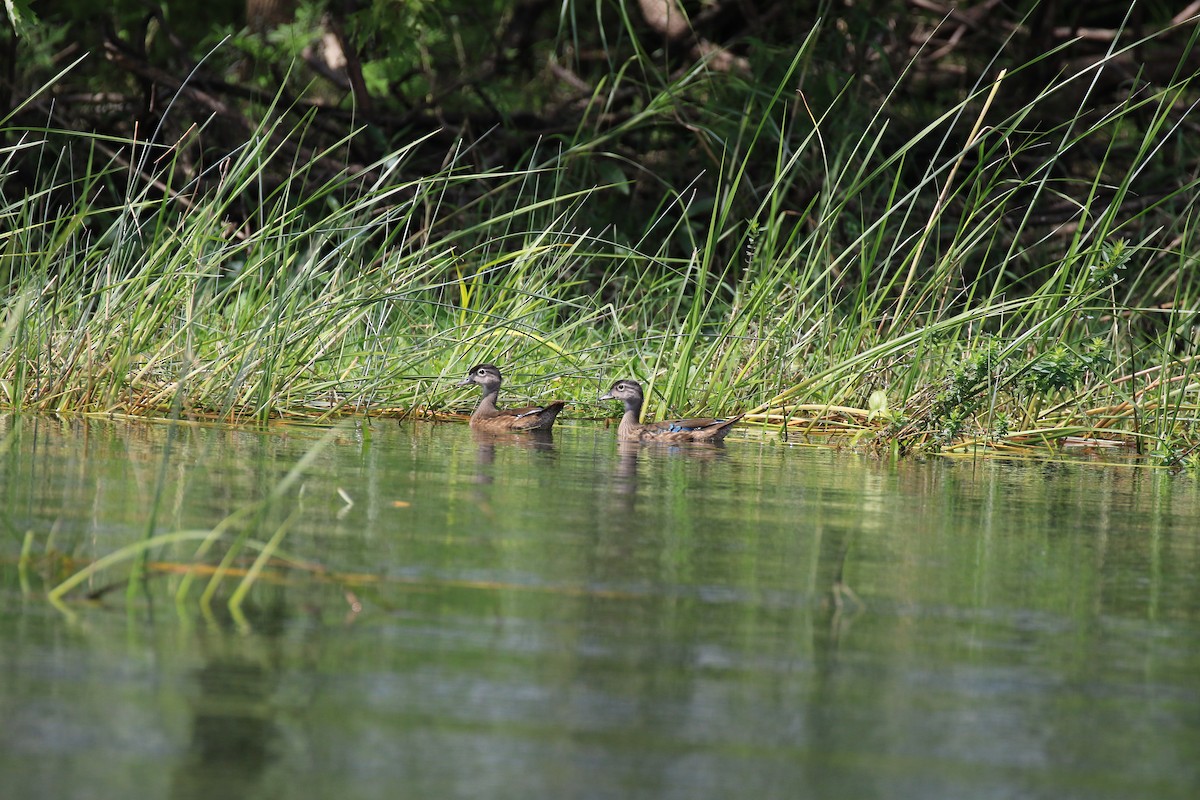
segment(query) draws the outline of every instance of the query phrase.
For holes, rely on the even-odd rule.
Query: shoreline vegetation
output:
[[[361,164],[347,156],[364,126],[316,146],[311,113],[280,95],[260,109],[256,126],[219,158],[194,156],[215,117],[175,120],[187,133],[133,140],[28,122],[78,65],[67,67],[0,122],[4,174],[0,325],[0,408],[13,411],[182,417],[252,423],[282,418],[323,423],[345,415],[420,417],[469,410],[473,394],[455,385],[471,364],[491,360],[505,370],[507,402],[566,399],[564,419],[612,416],[595,395],[619,375],[642,380],[653,418],[747,412],[740,426],[793,436],[834,436],[840,445],[899,455],[986,447],[1001,452],[1043,452],[1063,446],[1128,447],[1166,467],[1200,466],[1198,413],[1197,125],[1192,26],[1172,77],[1157,84],[1133,74],[1118,102],[1098,101],[1094,88],[1133,51],[1155,43],[1118,32],[1092,64],[1051,78],[1035,97],[1014,103],[1007,88],[1044,58],[981,70],[957,97],[934,109],[906,99],[902,75],[869,106],[847,84],[813,89],[819,29],[792,54],[767,92],[701,59],[691,69],[641,74],[642,107],[618,121],[585,119],[574,133],[539,139],[517,162],[481,165],[465,141],[445,149],[440,168],[427,170],[429,137],[417,137]],[[682,120],[704,153],[683,183],[656,175],[654,158],[632,158],[619,142],[639,137],[649,150],[663,127]],[[595,90],[597,109],[636,78],[624,68]],[[312,168],[341,157],[345,167],[331,176]],[[1046,122],[1046,105],[1058,105],[1059,121]]]

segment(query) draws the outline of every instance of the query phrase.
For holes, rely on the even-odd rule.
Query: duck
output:
[[[721,442],[733,427],[745,414],[741,414],[728,418],[699,418],[668,420],[640,424],[639,419],[644,401],[643,388],[636,380],[622,379],[615,382],[609,390],[597,399],[602,400],[621,400],[624,405],[624,413],[617,431],[618,440],[625,442],[647,442],[652,441],[675,442],[699,442],[712,443]]]
[[[491,363],[481,363],[472,367],[459,386],[478,385],[482,388],[483,395],[479,404],[470,417],[470,426],[473,430],[490,432],[546,431],[551,429],[558,415],[566,404],[562,401],[555,401],[545,405],[510,409],[497,409],[496,402],[503,378],[499,369]]]

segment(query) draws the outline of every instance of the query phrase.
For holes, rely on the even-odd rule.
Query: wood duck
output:
[[[599,400],[621,400],[624,405],[624,414],[619,425],[617,434],[620,441],[719,442],[724,439],[736,422],[742,418],[742,414],[727,419],[701,418],[670,420],[640,424],[639,419],[644,400],[642,387],[638,382],[630,379],[622,379],[613,384],[608,392],[600,396]]]
[[[484,363],[473,366],[459,386],[477,384],[482,388],[483,396],[478,406],[470,418],[470,427],[475,430],[493,432],[549,430],[566,403],[557,400],[544,406],[534,406],[512,409],[500,409],[495,405],[503,378],[498,368],[492,364]]]

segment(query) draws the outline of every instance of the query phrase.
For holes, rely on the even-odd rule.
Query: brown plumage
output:
[[[459,385],[464,386],[474,384],[479,385],[483,392],[482,399],[470,419],[470,427],[477,430],[497,432],[549,430],[566,403],[557,400],[544,406],[534,406],[512,409],[498,409],[496,403],[502,380],[501,373],[495,365],[484,363],[472,367],[467,376]]]
[[[734,424],[742,418],[742,414],[727,419],[705,418],[680,419],[640,424],[639,419],[644,400],[642,386],[635,380],[623,379],[616,382],[607,393],[600,396],[599,400],[621,400],[624,405],[624,414],[619,425],[617,434],[620,441],[720,442],[729,432]]]

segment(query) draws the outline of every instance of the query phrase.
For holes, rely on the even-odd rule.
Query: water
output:
[[[146,587],[127,595],[128,563],[100,573],[70,594],[66,613],[46,602],[46,591],[69,573],[144,536],[152,516],[156,532],[206,529],[267,496],[326,431],[292,426],[261,432],[200,426],[8,417],[0,420],[0,751],[4,797],[103,798],[797,798],[1192,798],[1200,789],[1200,493],[1191,477],[1090,464],[941,460],[887,464],[848,454],[735,440],[722,449],[618,448],[610,431],[579,425],[556,431],[553,441],[479,441],[462,425],[376,423],[366,435],[346,427],[272,506],[229,529],[263,543],[287,524],[279,547],[304,568],[267,567],[236,616],[225,604],[244,572],[226,578],[207,613],[198,599],[207,575],[178,606],[174,598],[196,541],[156,549]]]

